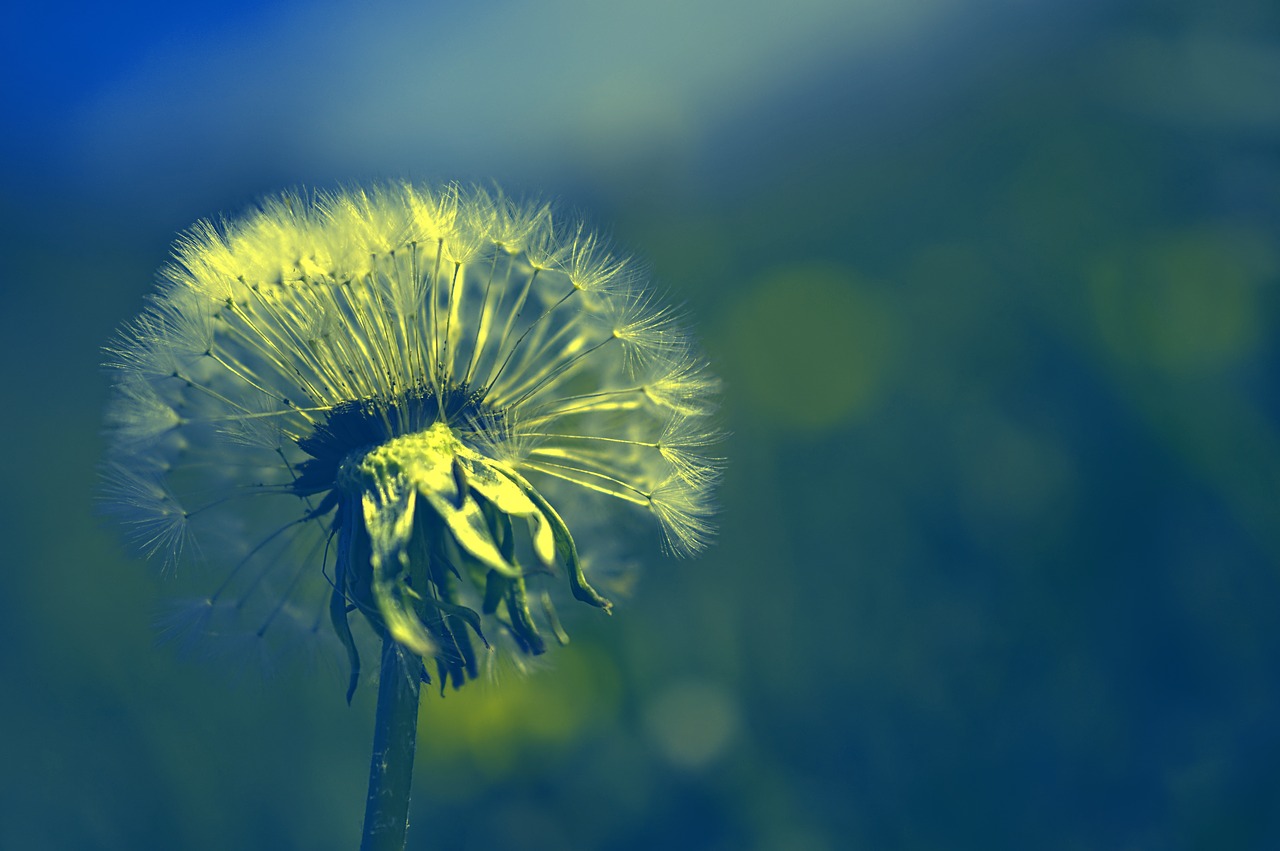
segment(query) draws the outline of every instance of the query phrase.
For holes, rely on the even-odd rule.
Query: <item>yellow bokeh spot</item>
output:
[[[438,763],[466,762],[488,776],[501,776],[513,770],[528,754],[548,745],[558,746],[585,734],[595,726],[610,721],[619,709],[620,685],[613,664],[606,655],[582,641],[557,649],[551,664],[555,669],[531,676],[508,670],[497,684],[473,683],[459,690],[448,689],[443,700],[427,699],[433,686],[424,686],[419,747]]]
[[[723,329],[725,364],[734,397],[782,427],[804,430],[822,430],[841,425],[869,411],[877,400],[893,340],[891,317],[879,298],[849,269],[836,266],[818,265],[779,269],[764,276],[730,314]]]
[[[1277,272],[1277,257],[1261,234],[1220,230],[1201,230],[1169,235],[1110,256],[1095,264],[1089,277],[1094,313],[1102,339],[1112,353],[1127,361],[1148,365],[1175,375],[1226,367],[1253,353],[1262,338],[1260,300],[1266,282]]]

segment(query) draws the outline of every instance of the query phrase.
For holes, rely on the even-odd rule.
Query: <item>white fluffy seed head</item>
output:
[[[335,571],[352,541],[379,528],[379,518],[343,508],[338,464],[440,423],[448,427],[472,472],[471,487],[515,511],[537,538],[540,559],[517,546],[504,556],[534,565],[551,551],[544,525],[554,515],[572,529],[582,560],[557,543],[555,550],[579,600],[593,598],[572,576],[602,562],[592,543],[607,540],[614,510],[656,520],[671,553],[692,555],[708,544],[720,462],[711,451],[720,434],[710,419],[720,387],[674,312],[649,292],[640,269],[580,223],[562,221],[547,205],[518,203],[497,190],[394,184],[324,193],[285,193],[234,220],[199,223],[178,239],[152,303],[106,350],[116,386],[110,406],[106,496],[144,552],[169,564],[179,561],[194,535],[221,535],[222,575],[201,612],[233,610],[264,637],[285,620],[310,625],[328,618]],[[515,643],[529,651],[513,602],[483,615],[487,629],[520,637]],[[539,568],[528,571],[530,601],[563,593]],[[484,548],[461,536],[432,558],[470,559]],[[539,604],[530,606],[531,623],[558,635],[560,623]],[[515,485],[532,488],[536,501],[507,493]],[[490,513],[495,543],[512,547]],[[466,602],[482,608],[484,584]],[[454,508],[422,498],[444,517]],[[396,538],[407,554],[418,544]]]

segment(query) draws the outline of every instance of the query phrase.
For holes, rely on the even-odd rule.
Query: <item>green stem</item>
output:
[[[394,639],[387,637],[383,645],[373,747],[361,851],[404,851],[416,740],[420,679],[416,672],[406,672],[406,659]]]

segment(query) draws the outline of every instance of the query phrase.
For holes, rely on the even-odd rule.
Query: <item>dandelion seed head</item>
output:
[[[645,287],[642,270],[581,224],[562,221],[548,205],[520,203],[496,189],[396,185],[277,195],[241,218],[197,224],[177,240],[159,288],[139,318],[124,325],[106,351],[115,386],[107,417],[110,439],[103,494],[142,553],[171,566],[187,559],[196,540],[210,541],[210,595],[179,610],[197,632],[267,639],[277,634],[323,634],[348,657],[354,689],[365,638],[391,639],[422,663],[423,675],[456,686],[499,664],[521,666],[567,636],[559,612],[568,598],[609,611],[604,591],[625,587],[619,567],[636,559],[615,532],[640,517],[658,526],[670,552],[686,556],[700,551],[712,537],[713,495],[721,464],[712,452],[720,433],[711,419],[719,387],[677,316]]]

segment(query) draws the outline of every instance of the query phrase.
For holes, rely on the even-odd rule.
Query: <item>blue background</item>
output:
[[[1280,10],[1271,2],[864,2],[592,4],[565,0],[543,4],[264,3],[87,6],[52,3],[4,12],[0,192],[2,428],[0,655],[0,848],[354,848],[358,842],[374,702],[371,688],[346,707],[341,672],[238,672],[156,644],[151,624],[173,581],[128,558],[92,508],[106,386],[99,348],[142,304],[174,234],[202,216],[234,213],[276,188],[392,178],[496,181],[588,211],[685,303],[726,385],[727,466],[719,545],[695,563],[655,559],[612,619],[576,618],[573,643],[536,676],[423,701],[410,848],[1005,849],[1280,848],[1280,515],[1280,296]]]

